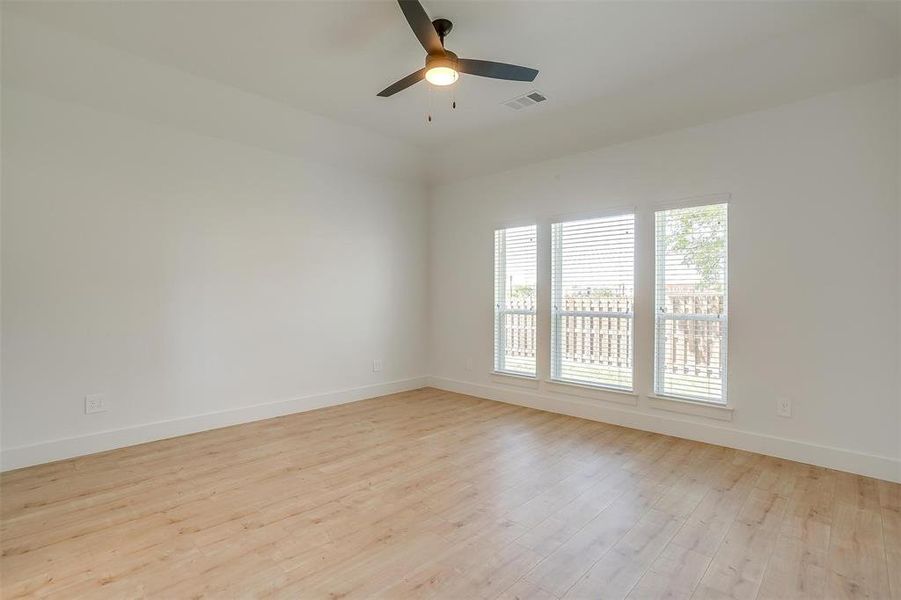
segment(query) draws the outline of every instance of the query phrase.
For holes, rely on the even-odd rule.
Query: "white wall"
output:
[[[35,58],[32,38],[5,37],[2,101],[2,444],[4,469],[186,432],[421,386],[425,372],[427,212],[422,183],[397,179],[407,159],[391,140],[383,140],[382,175],[358,168],[361,152],[381,139],[301,114],[283,124],[288,132],[303,139],[297,152],[276,152],[231,134],[223,121],[219,136],[189,130],[131,104],[117,111],[103,104],[121,91],[98,85],[94,94],[82,83],[71,100],[50,86],[66,53],[85,50],[70,38],[62,44],[45,30],[42,65],[21,63]],[[279,121],[290,109],[273,110],[272,103],[188,77],[188,87],[162,87],[168,79],[188,76],[135,61],[134,68],[143,77],[110,85],[141,86],[128,92],[141,97],[164,90],[146,106],[177,105],[181,93],[191,111],[206,94],[211,111],[223,113],[222,103],[246,107],[255,122]],[[110,408],[103,414],[83,415],[84,395],[105,393]],[[67,79],[91,78],[98,62],[72,63]],[[129,57],[90,47],[97,60],[127,64]],[[384,370],[374,374],[372,359],[383,359]],[[315,159],[317,142],[330,164]]]
[[[630,143],[527,166],[499,174],[439,186],[432,194],[430,213],[431,372],[435,386],[751,449],[899,480],[899,308],[898,83],[886,80],[788,105]],[[638,213],[636,335],[636,387],[641,397],[636,407],[595,399],[554,394],[544,382],[537,388],[506,385],[492,375],[492,229],[506,223],[532,220],[541,226],[539,267],[548,272],[548,222],[552,216],[633,205]],[[729,423],[649,408],[646,396],[652,389],[653,208],[659,203],[716,193],[730,193],[730,304],[729,395],[736,412]],[[547,377],[548,317],[541,308],[539,378]],[[776,416],[777,397],[792,399],[794,415],[790,420]],[[538,293],[545,309],[549,298],[546,287]]]
[[[899,208],[898,213],[898,228],[901,232],[901,117],[899,117],[897,122],[898,138],[898,180],[897,184],[898,204]],[[899,385],[897,390],[898,402],[898,434],[896,439],[898,446],[898,456],[901,456],[901,385]],[[898,283],[898,311],[901,315],[901,234],[898,237],[898,268],[899,272]],[[898,115],[901,115],[901,77],[898,77]],[[901,318],[898,318],[898,346],[901,347]],[[901,373],[901,352],[898,352],[898,373]],[[898,23],[901,24],[901,10],[898,10]]]

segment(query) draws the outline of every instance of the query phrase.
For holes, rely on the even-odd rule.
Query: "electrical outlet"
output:
[[[468,371],[472,371],[474,367],[473,366],[473,361],[472,357],[467,357],[465,363],[465,370]]]
[[[792,408],[791,401],[785,398],[781,398],[777,400],[777,415],[788,418],[792,417]]]
[[[372,363],[372,371],[375,372],[381,372],[383,368],[383,363],[382,359],[374,359]]]
[[[105,412],[107,409],[106,397],[102,394],[91,394],[84,397],[84,414],[91,414]]]

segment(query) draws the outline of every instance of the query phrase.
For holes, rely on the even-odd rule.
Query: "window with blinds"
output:
[[[534,224],[529,226],[495,230],[495,328],[494,365],[495,371],[536,377],[536,351],[537,343],[536,332],[537,228]]]
[[[655,393],[661,395],[722,404],[726,403],[727,319],[727,204],[710,205],[660,211],[656,213]]]
[[[633,382],[634,217],[633,213],[611,217],[556,223],[552,226],[552,286],[551,377],[556,380],[632,391]]]

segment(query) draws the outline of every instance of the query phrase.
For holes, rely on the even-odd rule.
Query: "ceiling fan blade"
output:
[[[399,5],[411,28],[425,50],[430,54],[444,55],[444,49],[436,30],[428,15],[418,0],[398,0]]]
[[[507,80],[532,82],[538,74],[538,70],[526,67],[509,64],[490,61],[467,59],[458,59],[458,71],[464,73],[484,77]]]
[[[409,75],[394,83],[377,94],[377,96],[384,97],[389,97],[411,86],[425,78],[426,69],[424,68]]]

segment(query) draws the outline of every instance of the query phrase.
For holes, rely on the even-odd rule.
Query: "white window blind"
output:
[[[552,226],[552,321],[551,378],[558,380],[628,390],[633,388],[633,308],[634,286],[634,214],[558,223]]]
[[[495,371],[530,376],[536,376],[536,347],[537,227],[533,225],[495,230]]]
[[[660,211],[656,213],[656,297],[655,392],[660,395],[724,404],[726,400],[727,317],[727,204],[711,205]]]

